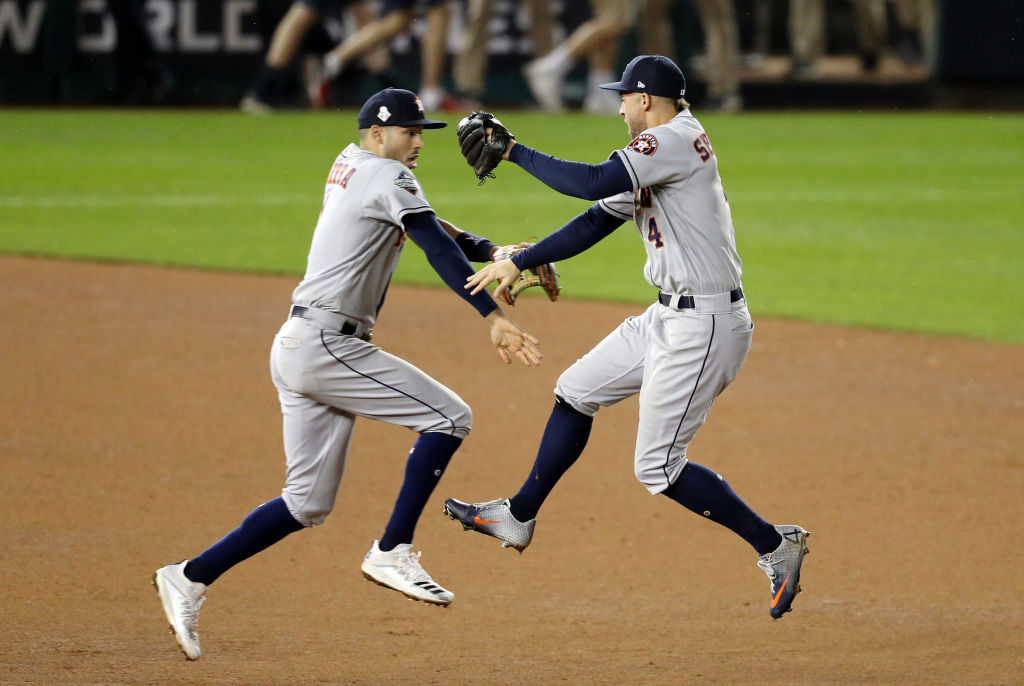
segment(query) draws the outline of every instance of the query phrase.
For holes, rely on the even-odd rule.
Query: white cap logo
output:
[[[636,85],[640,88],[645,88],[646,86],[642,81],[638,81]]]
[[[386,122],[392,115],[386,106],[381,106],[377,114],[378,120],[379,118],[382,122]]]

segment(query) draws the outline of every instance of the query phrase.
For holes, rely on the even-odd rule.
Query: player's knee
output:
[[[459,412],[454,421],[455,424],[461,438],[465,438],[470,433],[473,417],[472,410],[469,405],[463,402],[460,406]]]
[[[444,433],[464,439],[470,434],[473,416],[470,406],[460,399],[456,399],[443,413],[432,419],[428,426],[419,429],[419,433],[427,433],[431,432]]]
[[[308,497],[298,497],[287,488],[282,492],[282,497],[289,511],[296,520],[305,527],[312,527],[322,523],[334,508],[334,499],[319,499]]]
[[[333,505],[326,507],[307,507],[299,511],[299,513],[294,515],[298,522],[306,527],[316,526],[323,523],[333,509]]]
[[[582,412],[566,399],[560,395],[556,394],[555,397],[557,407],[564,411],[592,418],[593,414]]]
[[[687,462],[685,451],[681,454],[675,455],[666,461],[663,451],[656,455],[636,453],[634,464],[634,474],[637,480],[652,494],[657,494],[663,491],[676,480]]]
[[[669,484],[666,476],[662,470],[637,462],[634,466],[634,474],[639,483],[651,493],[655,494],[665,489]]]
[[[563,383],[563,378],[560,377],[555,389],[556,402],[562,407],[590,417],[594,416],[600,407],[598,404],[589,402],[582,401],[579,397],[580,393],[574,393],[571,388],[567,384]]]
[[[635,477],[645,488],[649,488],[649,486],[654,480],[650,469],[638,461],[634,463],[634,473]]]

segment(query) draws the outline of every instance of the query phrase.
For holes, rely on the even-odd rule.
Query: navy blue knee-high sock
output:
[[[404,480],[390,519],[379,544],[380,550],[387,551],[402,543],[411,543],[416,525],[421,513],[450,460],[462,442],[461,438],[445,434],[431,432],[422,434],[415,443],[407,461]]]
[[[509,500],[511,512],[519,521],[528,521],[535,518],[544,501],[557,482],[581,455],[588,441],[594,417],[580,413],[564,402],[556,402],[548,421],[529,477],[515,496]]]
[[[292,515],[280,496],[261,505],[251,512],[238,527],[187,564],[183,573],[188,579],[208,585],[233,566],[271,546],[290,534],[304,528]]]
[[[723,478],[708,468],[693,462],[688,462],[677,480],[662,493],[690,510],[732,530],[753,546],[760,556],[776,549],[781,542],[781,537],[771,524],[762,519],[737,495]]]

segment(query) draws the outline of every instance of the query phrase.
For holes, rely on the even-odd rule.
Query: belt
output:
[[[355,336],[368,341],[372,336],[372,331],[363,324],[340,315],[320,309],[296,305],[292,305],[288,317],[298,317],[318,323],[328,329],[340,332],[342,335]]]
[[[698,300],[702,301],[706,299],[715,300],[725,295],[700,296],[673,294],[663,292],[659,292],[658,300],[660,304],[679,310],[688,309],[696,309]],[[728,293],[730,303],[734,303],[744,298],[744,294],[741,287],[737,287]]]

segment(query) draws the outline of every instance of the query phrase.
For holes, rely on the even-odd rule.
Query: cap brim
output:
[[[427,129],[432,129],[443,128],[447,126],[447,122],[440,121],[423,118],[423,119],[393,124],[396,126],[410,127],[415,126],[422,126]]]
[[[599,88],[607,90],[622,92],[629,92],[630,89],[622,86],[621,82],[613,82],[599,85]]]

